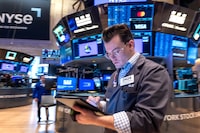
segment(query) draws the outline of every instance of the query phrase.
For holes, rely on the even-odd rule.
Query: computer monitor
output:
[[[154,9],[154,5],[152,4],[143,4],[145,3],[139,4],[121,3],[117,3],[113,4],[113,3],[108,5],[108,26],[110,26],[116,24],[124,23],[127,24],[131,31],[151,31],[152,29],[153,19]]]
[[[2,63],[1,66],[1,70],[10,71],[14,71],[15,67],[15,64],[6,63]]]
[[[94,81],[93,79],[79,79],[79,90],[82,91],[88,91],[95,90]]]
[[[66,17],[63,17],[57,24],[53,29],[52,31],[54,36],[55,36],[57,42],[59,46],[62,46],[68,43],[70,40],[71,35],[70,34],[69,28],[68,26]]]
[[[57,91],[75,91],[77,87],[77,79],[73,77],[58,77],[57,80]]]
[[[67,17],[69,27],[72,37],[75,38],[83,36],[88,36],[88,35],[101,33],[102,29],[101,23],[99,15],[99,11],[97,7],[95,6],[87,8],[86,9],[69,15]]]
[[[101,38],[101,34],[96,34],[98,35],[94,35],[81,38],[73,39],[71,43],[72,47],[73,54],[73,58],[76,59],[87,57],[96,56],[103,56],[105,52],[102,39]]]

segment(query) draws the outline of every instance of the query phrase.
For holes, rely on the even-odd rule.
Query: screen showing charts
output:
[[[81,38],[73,39],[71,44],[72,44],[73,49],[72,52],[73,50],[73,55],[74,59],[83,58],[83,57],[98,56],[102,56],[104,55],[104,51],[105,51],[103,46],[103,42],[101,38],[101,34],[96,34],[98,35],[94,35]]]
[[[79,90],[86,90],[84,91],[90,90],[94,90],[95,88],[94,84],[94,80],[92,79],[79,79]]]
[[[172,50],[173,57],[178,58],[186,58],[188,43],[188,39],[186,37],[178,36],[170,34],[163,33],[159,32],[156,32],[155,44],[154,55],[155,56],[163,57],[167,57],[170,53]]]
[[[75,91],[77,86],[77,79],[72,77],[58,77],[57,80],[57,91]]]
[[[133,4],[131,5],[125,4],[121,3],[123,4],[110,4],[108,7],[108,26],[114,25],[115,24],[124,23],[128,25],[130,29],[136,31],[140,30],[145,31],[145,30],[148,31],[152,30],[153,14],[154,9],[154,5],[152,4]]]

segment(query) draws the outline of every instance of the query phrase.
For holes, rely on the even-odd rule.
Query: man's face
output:
[[[45,76],[41,76],[41,77],[40,79],[43,84],[45,81]]]
[[[120,35],[117,35],[113,37],[109,42],[105,43],[104,44],[107,54],[107,55],[112,62],[115,66],[117,68],[121,68],[130,58],[133,54],[133,45],[129,43],[130,41],[125,44],[126,43],[122,42],[119,36]]]

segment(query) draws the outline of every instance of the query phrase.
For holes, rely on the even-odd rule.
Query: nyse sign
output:
[[[49,27],[50,21],[49,23],[50,15],[50,1],[38,0],[31,1],[27,0],[8,0],[6,1],[0,1],[0,38],[9,38],[24,39],[45,40],[49,40]]]

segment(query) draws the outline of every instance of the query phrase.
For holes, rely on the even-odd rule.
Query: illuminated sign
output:
[[[180,12],[175,11],[171,11],[170,17],[169,18],[169,22],[171,22],[179,24],[184,24],[185,20],[186,20],[187,14]]]
[[[7,38],[24,39],[45,40],[49,40],[50,10],[50,1],[38,0],[31,1],[23,0],[10,0],[4,1],[0,0],[0,38]],[[40,30],[38,33],[38,29],[42,29],[44,30]]]
[[[14,60],[15,60],[17,53],[15,52],[7,51],[5,59]]]

